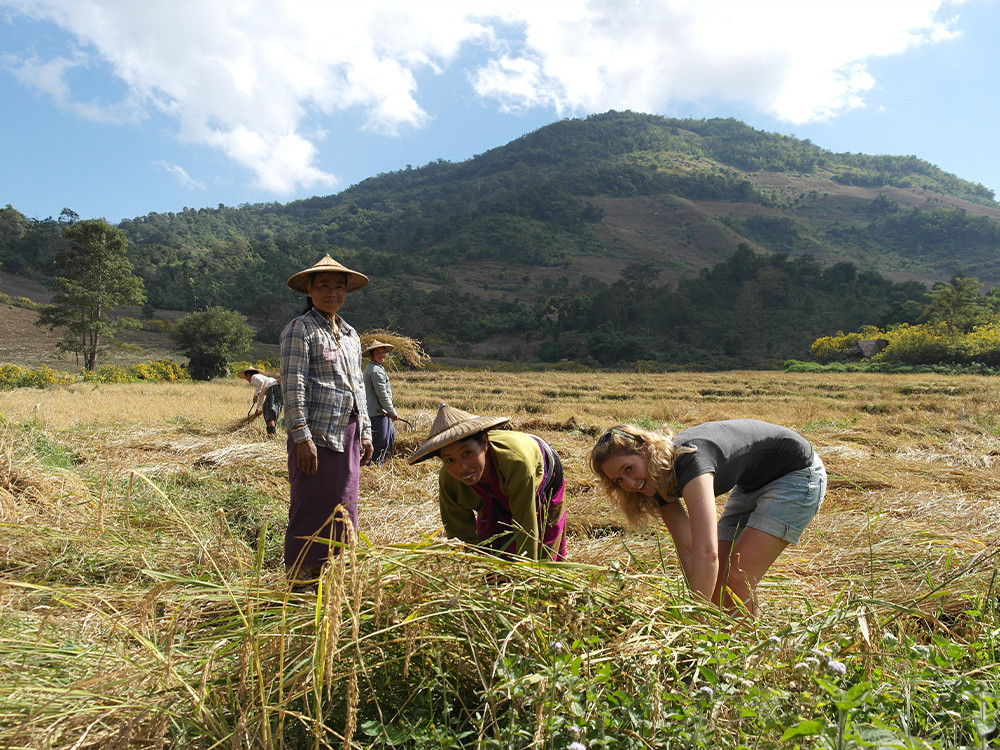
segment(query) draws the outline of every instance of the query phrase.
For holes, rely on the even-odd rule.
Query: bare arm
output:
[[[660,507],[659,513],[674,543],[678,556],[687,579],[691,581],[691,537],[690,520],[682,502],[674,501]]]
[[[691,590],[707,601],[711,601],[718,573],[718,545],[716,509],[712,474],[703,474],[690,482],[681,490],[686,508],[676,501],[660,507],[660,514],[674,542]]]

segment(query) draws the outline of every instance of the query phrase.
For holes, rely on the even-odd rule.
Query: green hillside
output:
[[[424,340],[430,353],[499,358],[583,359],[606,364],[644,359],[682,363],[730,360],[741,364],[774,357],[802,357],[813,338],[866,323],[883,324],[899,317],[906,300],[921,299],[927,284],[964,272],[992,286],[1000,283],[1000,208],[990,190],[947,173],[915,157],[836,154],[796,138],[758,131],[734,120],[682,120],[625,112],[611,112],[579,120],[562,120],[459,164],[443,161],[372,177],[338,194],[293,202],[153,213],[120,223],[132,241],[134,265],[147,284],[151,307],[185,311],[218,304],[245,312],[270,342],[301,303],[283,284],[286,277],[326,252],[372,277],[372,285],[345,305],[344,316],[360,327],[391,327]],[[31,221],[10,207],[0,211],[0,260],[5,271],[42,278],[60,244],[58,220]]]

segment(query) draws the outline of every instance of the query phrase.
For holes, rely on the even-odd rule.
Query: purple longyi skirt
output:
[[[343,541],[346,522],[350,520],[353,530],[357,530],[360,470],[360,426],[355,414],[348,424],[342,453],[317,444],[318,472],[311,476],[298,469],[296,444],[290,434],[287,442],[290,489],[289,521],[285,536],[284,559],[286,566],[319,566],[326,562],[329,556],[339,553],[335,543]],[[330,519],[338,505],[344,506],[335,519]]]

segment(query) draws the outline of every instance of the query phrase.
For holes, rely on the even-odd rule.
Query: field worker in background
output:
[[[756,586],[787,545],[797,543],[805,527],[816,516],[826,491],[828,474],[810,443],[792,430],[757,420],[739,419],[709,422],[683,430],[675,436],[668,430],[651,431],[630,425],[619,425],[604,432],[590,452],[589,463],[611,500],[633,525],[639,525],[650,516],[660,516],[673,540],[690,588],[699,596],[732,612],[740,606],[757,616]],[[730,493],[721,516],[717,521],[716,497]]]
[[[360,469],[372,456],[371,428],[361,373],[362,355],[359,334],[337,314],[349,293],[364,287],[369,281],[365,275],[348,269],[327,254],[313,266],[290,276],[287,286],[308,296],[305,312],[291,321],[280,336],[281,380],[286,413],[288,462],[291,499],[284,551],[286,570],[294,588],[311,586],[330,556],[338,553],[337,543],[344,541],[347,522],[357,530]]]
[[[436,455],[441,459],[442,467],[439,473],[439,501],[441,514],[447,535],[473,545],[481,545],[514,556],[521,556],[534,560],[563,560],[566,555],[564,494],[565,488],[562,465],[558,455],[540,438],[526,433],[496,428],[510,421],[505,417],[480,417],[442,403],[427,439],[410,457],[409,463],[415,464]]]
[[[249,368],[240,373],[240,376],[254,387],[254,393],[252,399],[252,418],[263,413],[267,435],[276,435],[276,423],[282,408],[283,402],[280,385],[276,379],[265,375],[257,369]]]
[[[373,339],[365,349],[370,358],[363,372],[366,397],[372,428],[372,440],[374,448],[372,462],[380,465],[392,457],[396,436],[395,422],[398,417],[392,399],[392,392],[389,378],[384,366],[385,359],[395,346]]]

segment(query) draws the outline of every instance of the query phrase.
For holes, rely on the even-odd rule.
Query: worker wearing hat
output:
[[[305,311],[286,326],[280,337],[282,391],[288,428],[287,450],[290,487],[289,522],[285,537],[284,558],[289,577],[296,587],[308,586],[331,555],[337,554],[350,525],[352,530],[357,530],[360,469],[372,456],[372,434],[361,371],[361,344],[358,332],[338,315],[347,295],[367,285],[369,277],[347,268],[327,254],[312,266],[289,277],[287,286],[307,296]]]
[[[484,546],[508,555],[536,560],[562,561],[566,556],[564,495],[565,485],[561,460],[545,441],[531,434],[501,428],[510,418],[478,416],[442,403],[427,439],[408,459],[412,465],[436,455],[443,461],[439,476],[439,506],[447,535],[473,545]]]
[[[266,432],[269,437],[276,435],[277,429],[276,424],[283,407],[282,397],[280,385],[277,379],[270,377],[255,368],[248,368],[239,373],[239,377],[243,378],[254,387],[254,393],[251,399],[251,406],[248,418],[263,414],[266,427]]]
[[[396,436],[395,422],[398,414],[393,403],[391,385],[384,364],[387,356],[394,346],[374,338],[364,347],[371,360],[365,365],[363,374],[370,421],[372,425],[373,445],[374,449],[372,463],[382,464],[393,455]]]

